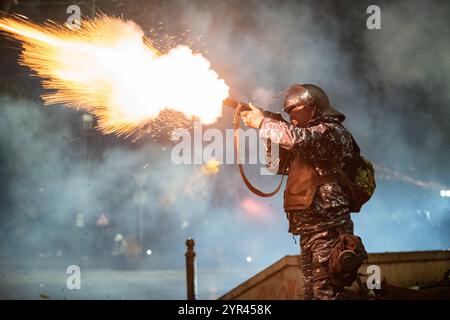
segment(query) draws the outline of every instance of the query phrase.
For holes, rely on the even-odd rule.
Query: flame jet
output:
[[[83,109],[98,117],[98,128],[102,133],[129,136],[138,134],[165,109],[178,111],[188,118],[197,118],[206,124],[214,123],[222,112],[222,102],[228,97],[229,87],[211,67],[210,62],[200,54],[196,54],[186,46],[178,46],[163,54],[157,50],[145,36],[141,28],[131,21],[104,16],[82,21],[80,29],[72,29],[49,22],[43,25],[37,25],[22,17],[17,16],[13,18],[0,18],[0,29],[13,39],[21,42],[23,49],[21,53],[19,63],[30,68],[39,77],[46,92],[42,97],[46,105],[58,104],[77,109]]]

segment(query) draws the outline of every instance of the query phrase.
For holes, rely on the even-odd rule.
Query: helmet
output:
[[[325,92],[319,87],[315,85],[311,84],[295,84],[288,89],[286,95],[284,99],[284,103],[283,110],[288,113],[295,107],[301,105],[305,105],[309,106],[315,110],[319,110],[321,114],[326,115],[334,116],[338,117],[341,122],[345,120],[345,115],[331,107],[327,96]]]

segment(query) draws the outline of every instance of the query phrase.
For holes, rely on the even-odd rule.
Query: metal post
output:
[[[187,250],[185,255],[186,257],[186,268],[187,290],[187,300],[196,300],[197,296],[196,272],[196,268],[195,259],[196,254],[194,251],[195,241],[189,237],[186,241]]]

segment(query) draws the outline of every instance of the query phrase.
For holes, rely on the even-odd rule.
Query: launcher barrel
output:
[[[223,105],[225,105],[234,109],[237,109],[239,102],[241,105],[241,111],[250,111],[251,109],[247,103],[240,102],[232,98],[227,98],[227,99],[223,101]]]

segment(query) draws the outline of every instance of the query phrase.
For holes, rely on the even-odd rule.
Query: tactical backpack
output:
[[[357,154],[354,158],[347,163],[343,168],[336,168],[339,178],[349,190],[350,196],[350,204],[349,208],[351,212],[360,212],[361,208],[372,196],[376,187],[374,165],[367,159],[360,155],[360,149],[355,140],[352,137]]]

